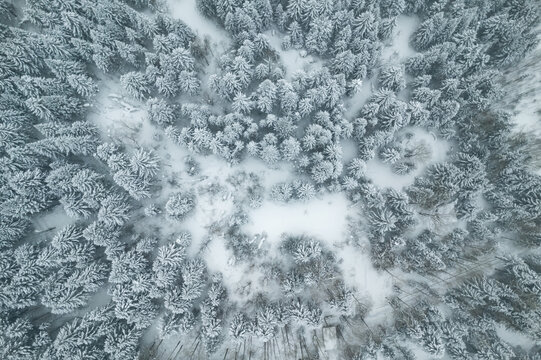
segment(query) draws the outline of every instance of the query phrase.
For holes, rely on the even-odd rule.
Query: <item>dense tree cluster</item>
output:
[[[410,341],[419,345],[433,358],[440,358],[446,355],[453,359],[476,358],[501,359],[535,359],[539,349],[535,346],[528,351],[512,344],[511,339],[499,336],[500,327],[509,328],[531,339],[537,344],[539,337],[539,325],[538,318],[539,306],[538,295],[540,278],[539,257],[528,257],[524,258],[510,257],[503,260],[502,265],[493,276],[474,278],[448,290],[445,296],[443,306],[426,299],[422,300],[410,306],[401,302],[399,297],[392,301],[395,317],[394,328],[383,339],[373,338],[364,345],[358,359],[365,359],[368,353],[380,350],[390,359],[404,351],[400,345],[404,341]],[[411,359],[416,358],[410,353],[403,358]]]
[[[0,34],[0,162],[0,210],[2,214],[0,237],[0,283],[1,353],[7,359],[134,358],[140,349],[141,335],[170,303],[177,310],[176,292],[180,289],[190,295],[181,295],[191,302],[185,304],[188,312],[206,280],[204,265],[198,260],[180,261],[177,268],[183,277],[166,282],[162,275],[172,276],[169,251],[182,251],[165,247],[156,255],[157,239],[135,233],[127,228],[142,200],[149,197],[160,170],[158,158],[152,151],[140,148],[132,152],[112,143],[101,143],[98,130],[84,119],[98,92],[97,80],[103,73],[122,74],[119,81],[131,95],[140,98],[161,94],[170,97],[183,93],[196,94],[199,84],[194,72],[195,60],[189,49],[194,36],[184,24],[163,15],[148,16],[120,1],[83,1],[64,2],[31,1],[20,10],[4,0],[0,3],[3,24]],[[40,229],[31,219],[41,213],[61,210],[72,220],[61,228]],[[165,124],[172,120],[161,115],[154,121]],[[180,249],[187,247],[185,240],[176,240]],[[96,299],[107,304],[94,310]],[[169,106],[155,99],[155,107]],[[188,278],[196,288],[191,290]],[[149,4],[138,3],[143,9]]]

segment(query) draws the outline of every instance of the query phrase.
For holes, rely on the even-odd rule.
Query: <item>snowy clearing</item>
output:
[[[121,142],[131,147],[150,146],[155,143],[153,138],[154,130],[147,117],[146,107],[143,103],[134,101],[125,95],[120,85],[113,79],[104,77],[102,88],[93,102],[88,119],[91,122],[96,126],[104,138],[114,142]]]
[[[389,46],[385,46],[382,50],[381,58],[385,62],[401,62],[405,59],[418,53],[409,45],[410,36],[414,33],[420,22],[417,16],[411,16],[401,15],[397,17],[396,26],[393,32],[392,42]]]
[[[224,286],[228,289],[229,296],[232,301],[242,304],[249,300],[255,293],[264,291],[264,287],[261,281],[262,274],[255,265],[249,265],[245,263],[237,263],[233,261],[234,257],[231,250],[227,249],[222,237],[213,238],[204,252],[203,257],[209,270],[214,273],[221,273],[223,277]]]
[[[350,245],[348,226],[350,222],[357,218],[356,210],[342,193],[322,195],[306,203],[300,203],[282,204],[265,200],[261,208],[253,210],[250,214],[251,222],[243,227],[248,233],[255,234],[266,233],[272,246],[276,250],[276,245],[279,244],[283,234],[294,235],[308,235],[320,240],[330,249],[336,252],[338,262],[343,273],[346,284],[354,288],[375,306],[380,306],[386,303],[386,296],[392,293],[392,279],[387,275],[375,270],[365,249],[369,246],[366,239],[357,239],[359,246]]]
[[[327,194],[305,203],[297,202],[286,204],[277,203],[267,200],[263,203],[261,207],[252,211],[250,215],[251,221],[245,228],[249,233],[266,233],[270,242],[275,243],[280,241],[281,235],[285,233],[292,234],[303,234],[315,237],[328,244],[332,244],[343,239],[346,233],[347,228],[348,202],[343,194]]]

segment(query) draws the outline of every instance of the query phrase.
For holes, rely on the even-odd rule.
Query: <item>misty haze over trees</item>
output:
[[[531,0],[0,0],[0,357],[7,360],[190,359],[246,360],[253,359],[405,359],[541,360],[541,91],[540,2]]]

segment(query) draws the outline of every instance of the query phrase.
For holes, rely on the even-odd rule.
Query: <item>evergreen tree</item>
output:
[[[117,322],[110,333],[109,332],[105,340],[104,349],[111,359],[124,359],[137,357],[138,353],[137,350],[139,346],[139,339],[143,332],[135,327],[127,325],[123,322]]]
[[[176,115],[176,110],[174,106],[169,104],[165,100],[157,98],[152,98],[147,101],[148,111],[148,115],[150,120],[162,126],[169,125],[175,121]]]
[[[390,67],[385,67],[381,69],[379,76],[380,85],[383,87],[388,88],[394,91],[399,91],[406,87],[403,71],[400,67],[394,66],[388,66]]]
[[[192,193],[188,192],[180,192],[171,196],[167,202],[165,208],[167,215],[173,219],[178,220],[182,219],[190,212],[194,209],[195,205],[195,197]]]
[[[162,338],[166,338],[170,336],[182,335],[187,333],[192,330],[195,325],[195,318],[192,312],[188,312],[183,314],[176,314],[166,313],[160,320],[158,329]]]
[[[101,202],[101,206],[98,213],[98,220],[103,223],[107,225],[116,225],[123,226],[129,218],[131,207],[128,202],[125,196],[117,193],[109,195]]]
[[[254,106],[254,102],[248,97],[243,93],[239,93],[235,95],[232,105],[232,109],[237,112],[246,114],[250,113]]]
[[[150,90],[148,82],[143,73],[137,72],[130,72],[125,74],[120,77],[120,82],[123,87],[128,95],[136,99],[140,100],[146,98],[150,94]]]
[[[262,82],[259,86],[257,90],[256,105],[259,110],[265,113],[271,113],[274,103],[277,97],[277,90],[275,84],[271,80],[267,79]]]

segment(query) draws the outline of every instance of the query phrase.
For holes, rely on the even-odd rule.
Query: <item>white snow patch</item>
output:
[[[225,30],[220,28],[217,24],[210,19],[207,18],[197,10],[196,0],[166,0],[170,10],[170,15],[175,18],[182,20],[187,25],[197,34],[202,38],[206,37],[210,38],[211,42],[224,45],[225,48],[229,43],[229,39]]]
[[[414,55],[417,53],[409,44],[409,39],[419,25],[419,17],[414,16],[401,15],[397,17],[397,22],[392,36],[392,43],[382,49],[381,59],[384,61],[393,62],[400,62],[405,59]]]
[[[533,79],[526,91],[524,91],[528,94],[521,97],[515,107],[516,112],[513,118],[515,125],[514,131],[521,132],[541,138],[541,71],[533,71],[530,72]],[[541,59],[541,51],[539,51],[539,59]]]
[[[519,346],[525,349],[529,349],[536,344],[534,341],[523,334],[518,332],[511,329],[506,328],[502,325],[497,324],[496,327],[496,332],[500,338],[513,346]]]
[[[305,203],[297,202],[286,204],[278,203],[268,200],[264,201],[261,207],[252,211],[250,215],[251,222],[244,227],[250,233],[266,233],[270,243],[279,243],[281,239],[281,235],[285,233],[290,234],[303,234],[314,237],[330,244],[343,240],[347,232],[348,199],[341,193],[326,194]]]
[[[205,240],[207,240],[208,230],[211,224],[225,219],[232,214],[234,207],[233,198],[225,193],[221,196],[207,196],[209,195],[198,196],[196,202],[196,206],[193,213],[182,223],[182,227],[188,230],[192,236],[191,252],[194,254],[201,250],[201,247],[205,246]]]
[[[277,182],[290,181],[296,178],[293,167],[290,163],[282,162],[275,168],[270,168],[269,165],[258,159],[254,158],[249,158],[244,160],[238,165],[235,166],[234,170],[242,170],[252,172],[259,176],[262,180],[262,184],[265,188],[269,188],[272,185],[276,184]]]
[[[32,222],[34,229],[35,233],[44,233],[53,234],[57,232],[66,226],[76,222],[75,220],[70,217],[66,214],[62,205],[59,205],[51,209],[41,213],[32,218]]]
[[[518,64],[509,69],[505,77],[512,96],[506,98],[509,104],[515,111],[515,115],[513,118],[515,125],[514,131],[523,132],[528,133],[537,137],[541,137],[541,41],[539,41],[535,49],[529,54]],[[536,27],[538,35],[538,39],[541,40],[541,24]],[[518,95],[518,101],[515,100]]]
[[[374,268],[368,255],[359,248],[351,245],[346,245],[337,251],[338,260],[341,261],[340,266],[343,273],[345,284],[358,290],[362,296],[368,297],[371,301],[373,309],[379,309],[387,303],[386,298],[392,294],[393,280],[388,274],[378,271]]]
[[[541,41],[539,41],[535,50],[529,54],[517,64],[509,69],[504,77],[506,84],[508,95],[504,100],[508,108],[512,110],[514,114],[512,121],[515,125],[512,130],[513,132],[525,134],[534,144],[539,142],[541,138]],[[540,150],[539,145],[533,145],[532,150],[532,155],[537,161],[533,161],[533,169],[537,174],[541,175],[541,166],[539,152]],[[538,34],[538,39],[541,40],[541,23],[536,30]]]
[[[344,164],[346,164],[352,160],[357,156],[357,145],[355,141],[348,139],[340,141],[340,144],[342,148],[342,160]]]
[[[251,222],[243,227],[249,233],[266,233],[272,251],[277,251],[277,245],[281,242],[282,234],[305,235],[312,236],[326,244],[327,248],[336,253],[339,266],[343,274],[346,285],[356,289],[361,296],[368,298],[375,308],[386,304],[386,297],[392,293],[392,279],[386,274],[378,272],[372,265],[370,258],[364,249],[369,247],[366,239],[360,239],[364,247],[349,244],[349,231],[348,226],[352,218],[356,216],[355,210],[342,192],[322,195],[306,203],[281,204],[265,200],[261,208],[255,210],[250,213]]]
[[[372,181],[375,185],[384,188],[390,187],[395,189],[400,190],[414,183],[414,172],[407,175],[399,175],[393,172],[390,166],[384,163],[380,160],[376,158],[366,161],[367,169],[366,174]]]
[[[533,99],[522,99],[518,104],[518,108],[520,109],[514,118],[517,127],[516,131],[524,132],[525,133],[529,133],[537,137],[541,137],[541,108],[539,104],[541,101],[541,99],[531,98]]]
[[[154,137],[154,130],[147,117],[146,105],[141,102],[136,101],[125,96],[119,83],[114,79],[105,77],[102,81],[102,86],[96,98],[93,102],[88,119],[91,122],[97,127],[103,138],[117,143],[121,141],[126,145],[135,148],[142,146],[150,146],[155,143]]]
[[[188,178],[184,172],[184,156],[176,156],[169,161],[168,167],[171,174],[177,174],[181,177],[177,186],[169,186],[162,191],[162,195],[168,194],[192,187],[196,188],[214,183],[220,186],[221,190],[218,194],[198,193],[194,211],[188,215],[186,219],[170,230],[180,231],[180,229],[189,231],[192,236],[192,243],[190,249],[192,255],[202,251],[207,245],[209,226],[215,223],[227,220],[236,210],[235,198],[239,195],[233,185],[226,181],[228,177],[239,171],[243,171],[257,175],[261,181],[261,185],[267,189],[272,185],[280,181],[293,180],[294,176],[292,172],[291,165],[285,164],[278,169],[271,169],[262,161],[250,158],[234,166],[215,155],[204,156],[200,155],[193,155],[194,159],[199,162],[201,171],[195,178]],[[165,153],[175,154],[183,151],[180,147],[169,141],[170,145],[158,150],[158,154]],[[167,196],[162,196],[163,203],[167,200]]]
[[[529,80],[516,84],[516,91],[521,93],[521,97],[515,107],[516,111],[515,115],[513,118],[515,125],[514,131],[524,132],[535,136],[536,137],[541,137],[541,71],[536,71],[536,70],[541,70],[541,66],[537,65],[530,65],[523,70],[530,74]],[[538,60],[541,59],[541,49],[539,49],[533,58]]]

